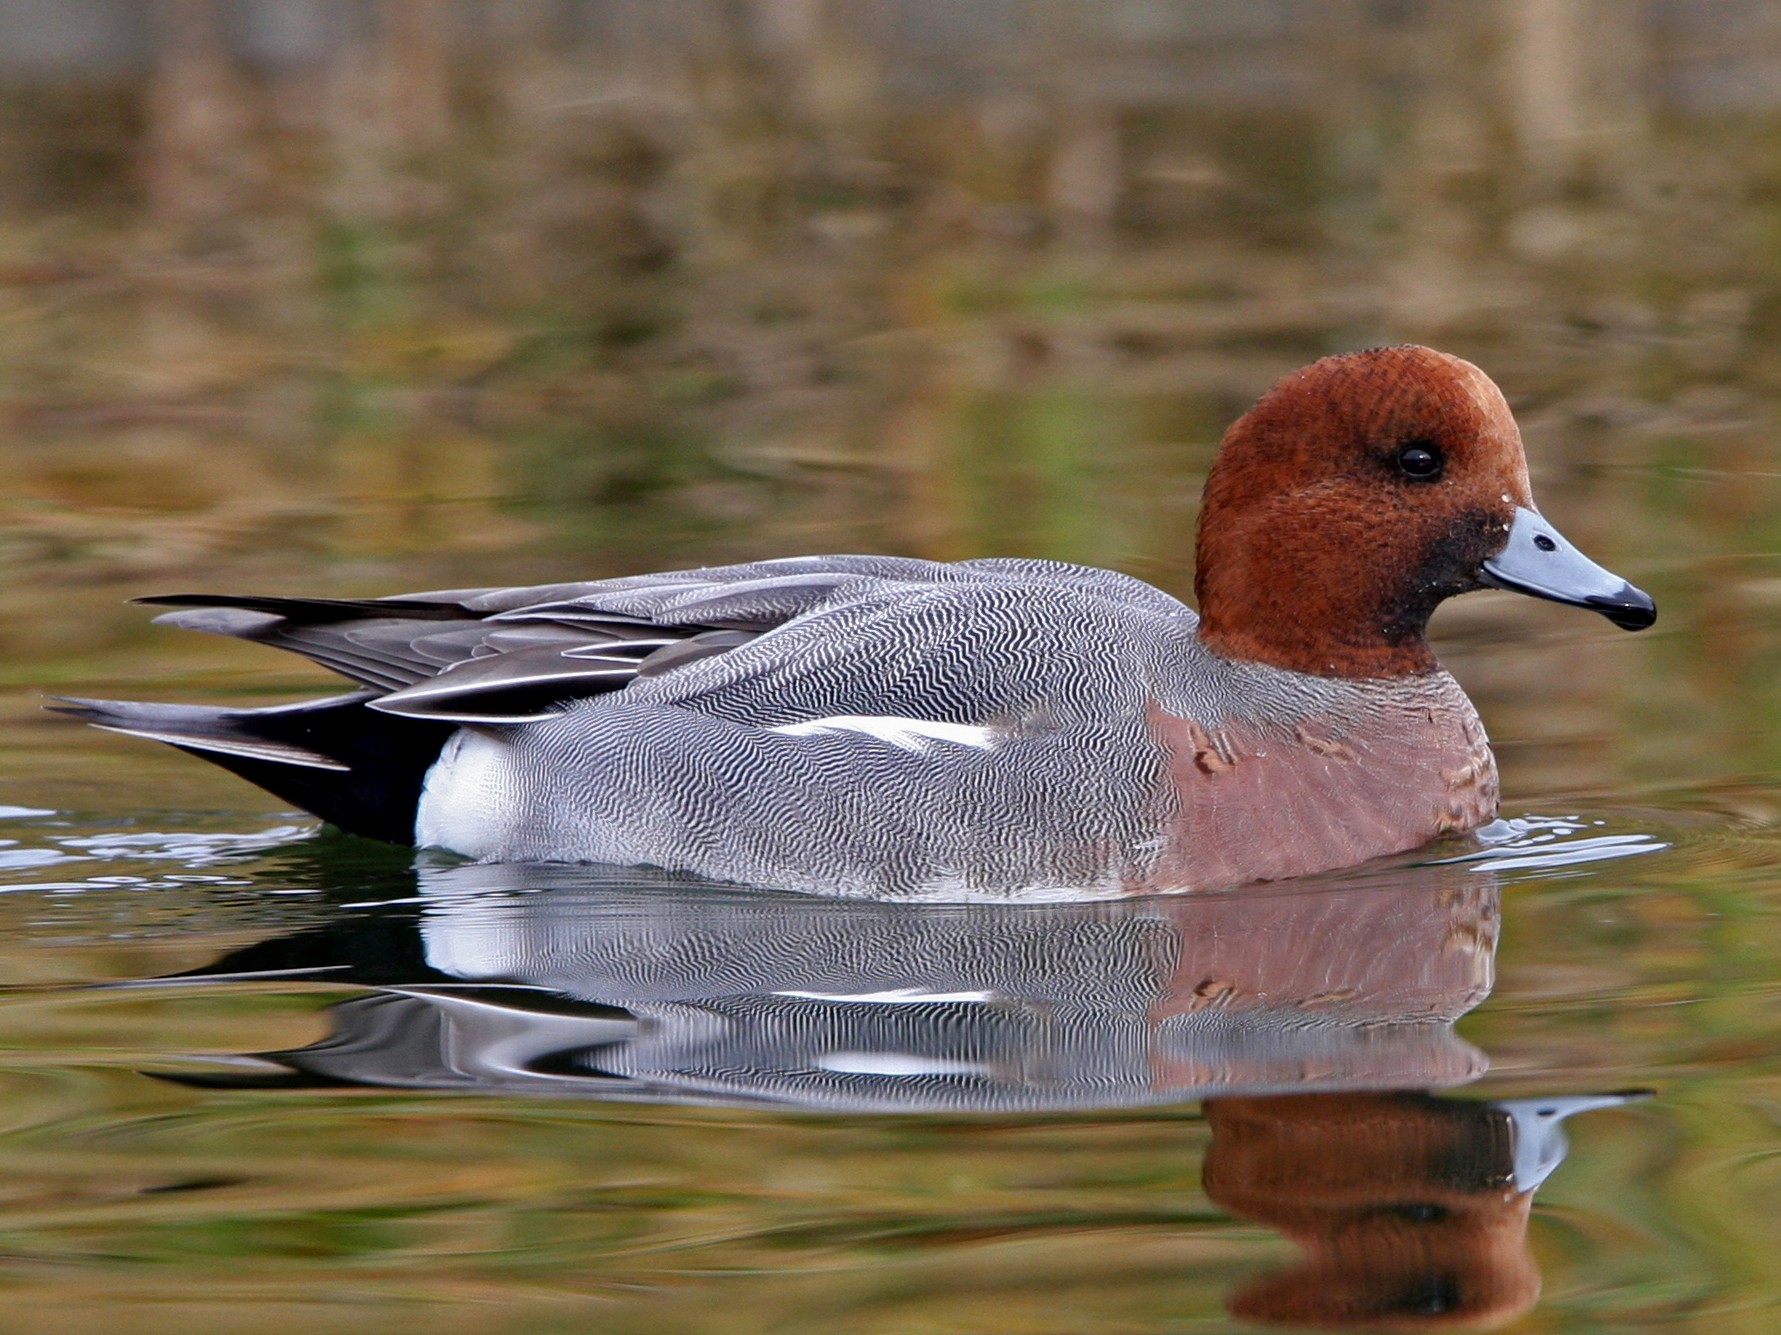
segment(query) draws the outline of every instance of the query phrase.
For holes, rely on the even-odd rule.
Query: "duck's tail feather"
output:
[[[362,691],[326,699],[258,709],[229,709],[190,705],[63,698],[49,708],[103,729],[161,741],[212,762],[352,833],[404,844],[413,843],[415,815],[425,777],[456,725],[398,716],[366,708],[379,692]]]

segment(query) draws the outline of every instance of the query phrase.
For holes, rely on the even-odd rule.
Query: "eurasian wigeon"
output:
[[[490,860],[644,864],[754,885],[847,895],[1104,894],[1205,889],[1331,870],[1480,826],[1496,814],[1498,773],[1475,709],[1426,641],[1428,617],[1443,599],[1489,585],[1595,609],[1629,630],[1652,624],[1653,600],[1576,551],[1534,507],[1519,432],[1500,390],[1471,363],[1426,348],[1405,345],[1325,358],[1284,378],[1226,432],[1204,488],[1195,585],[1201,613],[1131,576],[1058,562],[996,558],[946,564],[876,555],[805,557],[560,585],[432,592],[367,600],[183,595],[142,600],[182,608],[160,620],[292,649],[356,682],[352,694],[260,710],[69,700],[68,711],[100,727],[161,740],[212,760],[349,831]]]

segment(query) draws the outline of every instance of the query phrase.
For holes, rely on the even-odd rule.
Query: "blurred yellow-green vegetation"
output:
[[[1777,599],[1777,404],[1781,367],[1781,16],[1762,3],[1398,0],[1065,4],[1042,0],[533,0],[489,6],[430,0],[162,0],[151,3],[0,3],[0,670],[13,686],[116,672],[123,653],[224,656],[148,630],[121,597],[187,587],[367,593],[600,574],[804,551],[874,549],[943,558],[1012,551],[1114,565],[1186,592],[1198,482],[1221,429],[1279,374],[1325,351],[1413,339],[1471,356],[1502,382],[1525,425],[1542,502],[1574,539],[1660,596],[1662,629],[1633,648],[1572,614],[1484,597],[1443,615],[1444,644],[1504,742],[1530,744],[1529,789],[1564,791],[1773,769],[1781,677],[1762,639]]]

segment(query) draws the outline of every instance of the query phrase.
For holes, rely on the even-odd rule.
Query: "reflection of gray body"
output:
[[[1094,904],[936,907],[745,895],[686,885],[589,884],[581,870],[461,866],[427,873],[422,928],[429,965],[453,979],[547,990],[559,1000],[534,1009],[523,992],[402,989],[339,1007],[336,1038],[278,1060],[315,1072],[367,1083],[547,1090],[627,1097],[780,1102],[839,1110],[1098,1108],[1272,1089],[1431,1086],[1473,1077],[1482,1057],[1452,1034],[1451,1022],[1488,992],[1495,937],[1495,891],[1486,875],[1449,868],[1414,869],[1393,882],[1303,892]]]

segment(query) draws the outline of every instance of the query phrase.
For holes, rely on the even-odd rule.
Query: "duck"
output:
[[[1059,898],[1215,890],[1336,870],[1478,829],[1497,815],[1498,771],[1477,711],[1429,645],[1429,617],[1446,598],[1495,587],[1592,610],[1633,631],[1656,620],[1653,598],[1574,548],[1534,505],[1520,432],[1501,390],[1471,362],[1425,347],[1404,344],[1328,356],[1282,378],[1224,433],[1204,484],[1193,579],[1198,610],[1129,574],[1050,560],[1001,557],[945,562],[884,555],[805,556],[531,587],[451,589],[372,598],[157,595],[138,601],[168,608],[156,621],[292,650],[348,679],[346,694],[252,709],[64,698],[52,706],[100,728],[163,742],[217,764],[348,832],[490,861],[645,865],[703,879],[819,894],[918,899]]]

